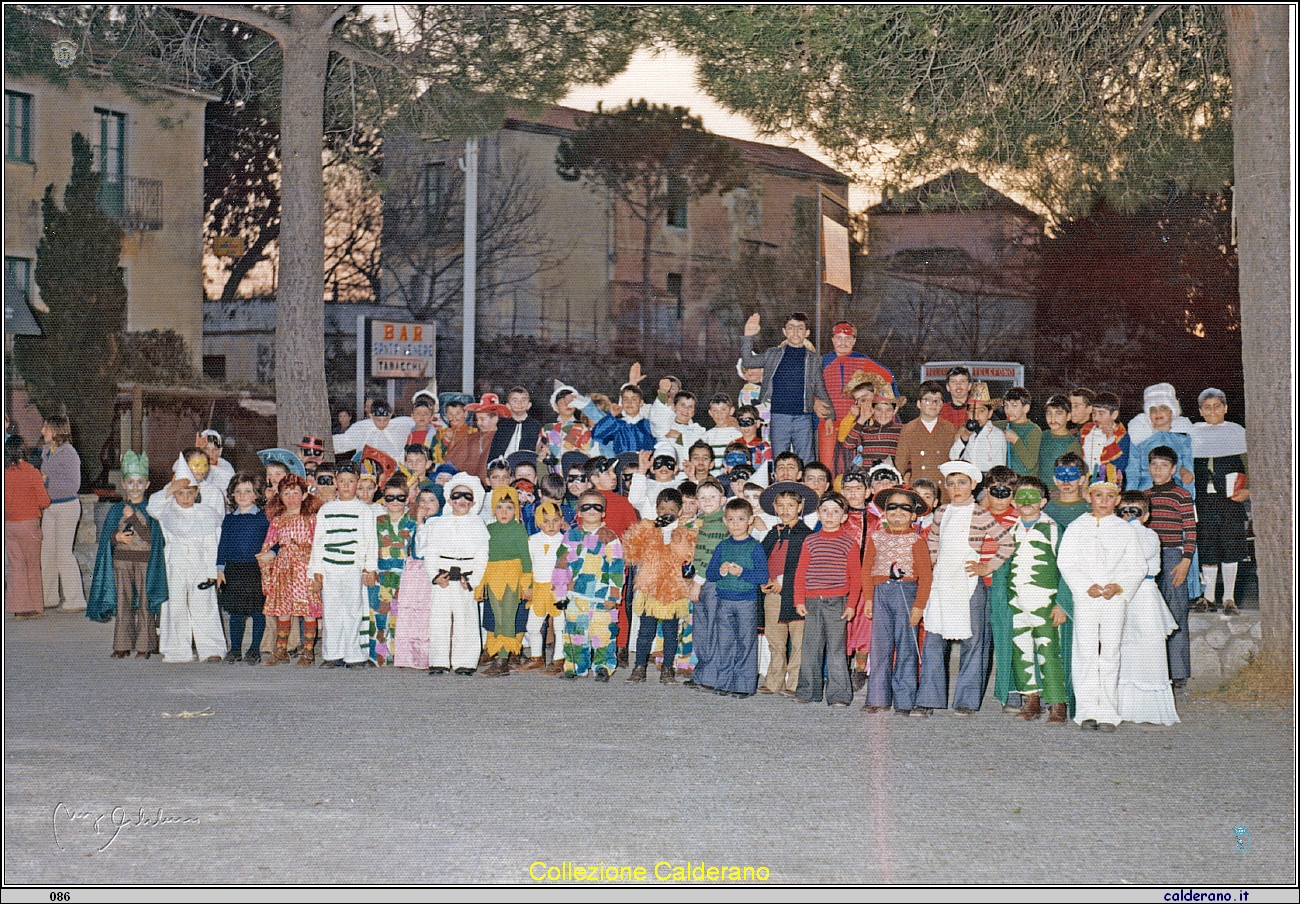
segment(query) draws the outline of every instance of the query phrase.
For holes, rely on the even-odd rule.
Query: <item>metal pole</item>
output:
[[[364,419],[365,395],[365,351],[366,347],[365,340],[365,315],[357,315],[356,350],[356,421]]]
[[[476,285],[477,199],[478,191],[478,138],[468,138],[465,143],[464,158],[458,163],[465,175],[465,202],[463,248],[464,277],[463,281],[462,392],[474,396]]]
[[[817,200],[816,223],[816,245],[815,249],[816,259],[815,310],[815,331],[813,341],[815,346],[820,346],[822,332],[821,315],[822,253],[822,197],[819,185]]]

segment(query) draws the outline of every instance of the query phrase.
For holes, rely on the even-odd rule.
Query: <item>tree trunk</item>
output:
[[[1289,201],[1291,196],[1290,173],[1288,22],[1287,6],[1229,6],[1226,15],[1233,98],[1234,157],[1245,404],[1264,654],[1290,661],[1293,628],[1292,437],[1290,234]]]
[[[282,143],[282,203],[275,367],[278,442],[281,447],[293,447],[305,434],[327,435],[330,422],[324,367],[324,235],[324,202],[322,155],[324,98],[329,50],[329,21],[333,8],[303,5],[290,8],[291,29],[282,45],[283,57],[281,137]]]

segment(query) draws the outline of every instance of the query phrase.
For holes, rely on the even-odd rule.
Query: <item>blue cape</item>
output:
[[[113,563],[112,538],[121,523],[125,503],[119,502],[110,507],[101,532],[92,583],[85,612],[87,617],[97,622],[107,622],[117,614],[117,599]],[[150,530],[151,548],[146,577],[146,594],[149,612],[160,615],[162,605],[168,598],[163,534],[160,524],[141,506],[134,507],[145,518]]]

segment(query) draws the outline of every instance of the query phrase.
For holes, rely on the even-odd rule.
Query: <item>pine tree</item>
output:
[[[127,296],[119,265],[123,234],[117,224],[96,206],[102,176],[93,171],[91,146],[79,132],[72,137],[73,166],[61,208],[55,200],[53,183],[47,187],[42,201],[43,233],[37,249],[35,280],[48,313],[35,312],[42,335],[15,338],[15,355],[30,397],[44,417],[66,413],[74,428],[74,439],[83,460],[83,482],[99,476],[99,452],[109,432],[119,366],[118,335],[124,329]]]

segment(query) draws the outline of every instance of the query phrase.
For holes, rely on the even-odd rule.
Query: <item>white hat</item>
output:
[[[553,380],[553,391],[550,397],[550,405],[554,411],[558,413],[557,400],[562,394],[577,394],[577,391],[571,386],[564,384],[557,380]]]
[[[449,481],[444,485],[444,498],[449,502],[443,513],[451,514],[450,498],[455,489],[461,486],[468,489],[475,495],[470,512],[471,514],[479,512],[485,495],[484,487],[478,477],[464,472],[459,472],[451,477]]]
[[[1175,388],[1170,383],[1161,383],[1146,387],[1144,391],[1144,400],[1143,411],[1148,412],[1152,407],[1164,406],[1169,407],[1176,418],[1182,415],[1181,407],[1178,401]]]
[[[680,466],[681,462],[681,446],[666,440],[662,440],[655,445],[652,458],[666,455],[672,456]]]
[[[939,466],[940,473],[945,477],[955,473],[963,474],[969,477],[974,484],[978,484],[983,478],[983,472],[972,463],[961,460],[947,461]]]

